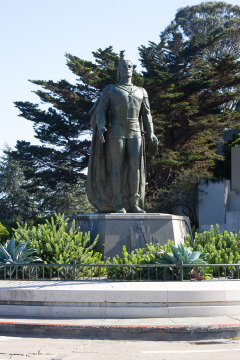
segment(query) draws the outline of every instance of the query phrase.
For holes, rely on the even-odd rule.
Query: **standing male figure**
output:
[[[95,163],[101,161],[105,171],[105,176],[102,176],[101,164],[98,164],[100,177],[104,183],[107,196],[103,194],[102,199],[106,206],[110,204],[116,213],[126,213],[125,207],[124,203],[128,203],[129,212],[136,213],[144,213],[139,204],[139,200],[142,200],[140,205],[143,205],[145,181],[144,156],[143,134],[146,132],[150,143],[154,144],[157,150],[157,139],[154,134],[152,120],[147,93],[144,89],[133,85],[132,82],[133,64],[128,60],[122,60],[118,67],[118,73],[119,83],[114,85],[112,84],[105,87],[96,108],[92,111],[93,119],[98,135],[98,139],[93,137],[89,170],[87,185],[87,191],[89,199],[100,211],[104,211],[104,206],[96,206],[98,187],[94,185],[93,171],[98,178],[96,167],[92,164],[96,155]],[[102,152],[96,149],[96,141],[100,141],[105,148]],[[111,204],[108,203],[111,197]],[[97,146],[101,149],[101,144]],[[95,167],[95,171],[90,169]],[[101,189],[100,193],[105,193]],[[111,185],[109,190],[109,181]]]

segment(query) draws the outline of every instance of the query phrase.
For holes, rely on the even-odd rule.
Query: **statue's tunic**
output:
[[[144,89],[134,86],[127,86],[119,84],[115,85],[109,85],[105,87],[98,103],[93,108],[91,112],[91,123],[93,127],[93,135],[86,187],[87,194],[90,201],[100,212],[110,212],[115,211],[112,203],[113,193],[111,183],[111,168],[112,168],[109,139],[117,137],[127,139],[138,138],[142,138],[142,147],[140,157],[140,176],[139,185],[140,205],[144,206],[145,186],[145,150],[143,134],[144,130],[150,137],[153,132],[152,120],[150,110],[147,94]],[[128,208],[127,200],[129,195],[127,180],[127,161],[125,161],[123,167],[123,193],[125,200],[125,207]],[[106,127],[107,131],[104,135],[105,143],[102,143],[99,138],[99,128]]]
[[[110,130],[110,136],[122,138],[132,138],[141,137],[140,118],[139,119],[141,113],[144,128],[149,136],[152,131],[152,118],[151,116],[147,93],[144,89],[134,86],[127,86],[118,84],[116,85],[110,85],[106,86],[102,93],[99,103],[96,110],[96,117],[98,128],[105,127],[106,125],[106,115],[109,108],[110,110],[110,116],[111,122],[109,132]]]

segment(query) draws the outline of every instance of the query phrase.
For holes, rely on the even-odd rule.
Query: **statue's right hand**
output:
[[[104,133],[108,130],[104,127],[102,127],[101,129],[100,127],[99,133],[100,141],[104,143],[105,142]]]

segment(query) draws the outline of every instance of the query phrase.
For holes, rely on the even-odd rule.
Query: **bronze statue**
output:
[[[145,193],[145,179],[146,175],[145,166],[145,142],[144,135],[147,134],[149,142],[154,150],[152,155],[156,155],[158,142],[154,133],[147,92],[142,88],[133,85],[132,80],[133,64],[127,60],[122,60],[118,67],[118,73],[119,83],[109,85],[105,87],[99,100],[90,111],[91,121],[93,128],[93,136],[86,189],[89,200],[100,212],[107,212],[126,213],[126,210],[131,213],[146,213],[143,209]]]

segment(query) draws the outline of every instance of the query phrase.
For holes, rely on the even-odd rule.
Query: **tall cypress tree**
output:
[[[239,50],[240,29],[239,25],[240,7],[234,6],[221,2],[211,2],[180,9],[172,23],[162,33],[158,45],[152,42],[139,48],[141,61],[144,71],[140,74],[135,71],[133,81],[136,85],[144,87],[148,91],[155,130],[160,142],[160,156],[151,161],[148,170],[148,179],[147,200],[158,202],[160,190],[175,181],[178,174],[191,173],[195,176],[210,176],[215,159],[219,157],[216,152],[216,141],[225,128],[238,128],[240,116],[237,107],[240,99]],[[82,136],[91,133],[88,112],[106,85],[117,82],[116,68],[124,53],[116,54],[110,46],[104,50],[100,49],[93,53],[95,62],[86,61],[70,54],[66,55],[68,68],[78,77],[75,86],[64,80],[58,82],[48,81],[31,81],[41,87],[36,93],[44,104],[51,104],[47,111],[41,110],[38,105],[27,102],[15,102],[21,116],[32,122],[38,139],[42,142],[42,146],[34,146],[26,142],[18,142],[16,148],[12,155],[24,163],[26,179],[32,179],[32,188],[44,188],[52,197],[65,189],[79,185],[85,178],[83,171],[88,162],[90,141]]]

